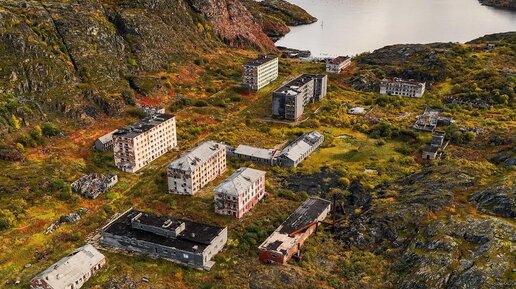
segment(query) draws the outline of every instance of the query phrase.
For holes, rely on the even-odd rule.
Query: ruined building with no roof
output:
[[[176,160],[169,164],[167,171],[169,192],[174,194],[193,195],[210,182],[223,173],[226,169],[226,149],[225,145],[212,141],[207,141],[200,144],[196,147]]]

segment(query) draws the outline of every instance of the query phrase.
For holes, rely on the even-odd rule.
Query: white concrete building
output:
[[[200,144],[195,148],[178,159],[169,164],[167,172],[168,178],[168,184],[169,192],[175,194],[193,195],[206,185],[224,172],[226,168],[226,149],[225,145],[211,141],[207,141]]]
[[[395,95],[411,97],[422,97],[425,91],[426,86],[425,82],[419,82],[411,80],[405,80],[398,78],[394,78],[392,79],[383,79],[380,84],[380,94],[389,95]]]
[[[91,245],[88,244],[76,250],[56,263],[52,265],[47,269],[36,276],[30,281],[30,289],[77,289],[82,287],[85,282],[93,275],[104,266],[106,261],[104,256],[96,249]]]
[[[265,195],[265,172],[258,170],[244,167],[239,169],[221,184],[215,188],[214,192],[215,206],[215,212],[218,214],[231,215],[237,218],[242,218],[244,214],[253,208]]]
[[[244,64],[243,81],[244,85],[252,90],[257,91],[266,86],[278,78],[278,57],[271,55],[267,56],[262,56],[256,59],[248,61]]]
[[[134,173],[142,168],[154,160],[171,150],[177,146],[176,125],[175,117],[167,114],[156,114],[142,120],[134,124],[118,130],[117,132],[113,134],[115,164],[121,170],[127,172]]]
[[[326,65],[326,71],[329,73],[333,73],[337,74],[341,72],[344,69],[351,65],[351,58],[347,56],[339,56],[333,59],[327,60]]]

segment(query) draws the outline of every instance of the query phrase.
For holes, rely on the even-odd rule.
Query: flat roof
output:
[[[139,240],[185,251],[192,252],[203,252],[211,243],[225,228],[203,224],[186,220],[178,219],[171,217],[161,217],[153,214],[131,209],[107,226],[104,230],[104,232],[133,239]],[[167,237],[152,233],[148,231],[133,228],[131,220],[142,212],[149,224],[157,224],[161,228],[164,219],[172,219],[185,224],[185,229],[176,237]]]
[[[266,173],[263,171],[245,167],[242,167],[237,170],[228,178],[222,183],[216,187],[214,191],[229,194],[233,196],[238,196],[246,191],[257,181],[265,175]]]
[[[430,145],[427,145],[424,149],[423,151],[425,152],[436,153],[438,151],[439,147]]]
[[[141,134],[170,119],[174,118],[174,115],[164,114],[157,114],[150,116],[143,119],[142,120],[125,127],[117,130],[113,135],[122,137],[133,138]]]
[[[412,79],[407,80],[400,78],[396,78],[396,77],[394,78],[385,78],[381,81],[384,83],[395,83],[411,85],[416,85],[421,86],[425,84],[425,82],[419,82]]]
[[[245,63],[246,66],[260,66],[270,61],[277,59],[278,57],[274,55],[264,55],[266,56],[261,56],[257,58],[250,60]]]
[[[291,91],[298,92],[300,87],[304,86],[305,85],[314,79],[314,77],[310,75],[304,74],[303,74],[290,81],[275,91],[275,93],[289,93],[289,91]]]
[[[64,288],[79,279],[83,276],[91,271],[91,269],[105,258],[98,250],[89,244],[75,250],[70,254],[64,257],[33,278],[33,280],[43,279],[53,288]]]

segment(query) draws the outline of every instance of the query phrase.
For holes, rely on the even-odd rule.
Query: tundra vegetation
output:
[[[11,93],[0,93],[0,115],[3,141],[0,152],[22,155],[22,161],[0,160],[0,277],[0,288],[24,288],[32,277],[95,234],[113,215],[131,207],[228,227],[229,240],[225,249],[214,258],[217,264],[210,272],[202,272],[162,260],[106,252],[108,267],[86,285],[95,288],[379,288],[502,288],[514,280],[514,213],[515,103],[516,38],[513,32],[463,44],[395,45],[357,56],[351,67],[339,75],[330,75],[327,99],[308,106],[301,123],[289,125],[270,121],[271,92],[287,79],[301,73],[324,73],[324,63],[280,59],[280,78],[256,94],[240,88],[241,64],[260,52],[252,49],[229,48],[213,39],[214,22],[203,16],[182,18],[184,26],[194,23],[205,42],[188,54],[178,48],[178,61],[168,59],[153,72],[143,67],[156,65],[156,55],[141,53],[143,40],[129,28],[137,22],[128,10],[109,10],[125,24],[98,33],[113,33],[122,26],[128,29],[124,35],[130,51],[120,61],[134,66],[120,82],[109,80],[109,90],[88,94],[95,81],[80,82],[71,90],[49,96],[49,103],[60,97],[70,106],[55,112],[44,106],[41,113],[35,103]],[[87,172],[112,173],[116,170],[111,152],[94,152],[89,149],[96,137],[138,119],[133,103],[163,105],[177,117],[179,148],[162,156],[137,174],[118,173],[120,181],[110,192],[94,200],[84,199],[70,192],[70,183]],[[192,197],[167,194],[165,166],[201,140],[212,139],[232,145],[246,144],[269,148],[294,139],[302,133],[315,129],[325,134],[325,144],[296,169],[260,166],[249,162],[231,159],[226,173]],[[338,211],[344,218],[334,229],[326,226],[306,243],[302,260],[292,260],[286,267],[258,264],[257,246],[308,196],[334,197],[338,200]],[[241,220],[214,214],[213,188],[241,165],[267,170],[267,197]],[[455,118],[455,125],[445,128],[451,142],[442,159],[429,164],[420,158],[421,149],[431,138],[429,133],[413,131],[410,126],[427,105]],[[382,96],[376,93],[379,79],[395,76],[427,81],[429,89],[422,99]],[[89,209],[79,222],[62,226],[47,236],[42,232],[61,216],[84,208]],[[454,96],[466,100],[481,99],[490,105],[484,108],[445,103],[444,98]],[[63,65],[72,65],[67,51],[50,37],[46,43],[63,57]],[[68,93],[90,97],[91,102],[81,103],[81,113]],[[364,116],[347,115],[347,109],[361,105],[370,111]],[[105,19],[93,8],[88,14],[88,19]],[[83,81],[96,71],[79,69]],[[46,35],[45,25],[37,29],[28,24],[35,33]],[[103,5],[111,9],[119,1],[104,1]],[[142,8],[135,3],[132,12],[137,13]],[[487,43],[497,44],[493,49],[487,49]],[[143,276],[148,276],[149,282],[141,282]],[[78,58],[79,67],[87,62]]]

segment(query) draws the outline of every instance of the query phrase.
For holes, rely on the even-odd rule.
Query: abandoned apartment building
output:
[[[387,95],[392,95],[412,97],[418,97],[416,98],[422,97],[425,91],[426,86],[425,82],[419,82],[412,80],[404,80],[400,78],[394,78],[390,79],[386,78],[380,82],[380,94]]]
[[[442,156],[442,154],[444,150],[447,146],[448,145],[444,143],[445,137],[445,132],[443,131],[437,131],[437,130],[432,133],[432,138],[431,143],[426,146],[423,150],[422,154],[422,158],[426,160],[434,160]]]
[[[274,161],[279,150],[273,149],[269,149],[261,148],[245,145],[239,145],[236,147],[227,146],[227,154],[228,158],[238,158],[251,161],[260,164],[272,166],[274,165]]]
[[[102,230],[101,244],[144,254],[154,257],[159,257],[174,262],[180,263],[195,268],[209,270],[215,264],[211,259],[220,251],[222,250],[227,241],[227,228],[212,226],[165,216],[159,216],[132,209],[130,209],[112,222],[106,225]]]
[[[58,261],[36,276],[30,281],[30,289],[76,289],[80,288],[96,273],[105,265],[106,261],[104,256],[96,249],[91,245],[88,244],[77,249],[67,256]]]
[[[326,62],[326,72],[328,73],[332,73],[337,74],[341,72],[344,69],[350,66],[351,64],[351,57],[347,56],[339,56],[337,57],[332,59],[328,59]]]
[[[424,131],[431,132],[435,130],[439,126],[445,126],[453,124],[453,119],[450,117],[442,116],[441,111],[427,107],[421,115],[417,116],[416,121],[413,126],[414,129]]]
[[[323,199],[315,198],[309,198],[299,207],[259,246],[259,260],[264,263],[274,263],[285,264],[295,255],[300,255],[300,250],[304,243],[317,229],[319,225],[327,216],[331,209],[331,202]]]
[[[272,116],[276,118],[294,121],[298,119],[303,115],[305,106],[309,103],[319,101],[327,95],[327,86],[328,80],[327,75],[317,74],[304,74],[290,81],[272,93]]]
[[[324,136],[320,133],[316,131],[311,131],[302,135],[282,150],[276,159],[275,164],[284,167],[296,167],[304,160],[320,147],[324,140]]]
[[[248,88],[257,91],[266,86],[278,78],[278,57],[273,55],[265,55],[252,60],[248,61],[244,64],[243,79],[243,84]]]
[[[91,173],[83,176],[71,184],[71,188],[73,192],[87,198],[94,199],[100,195],[106,192],[118,182],[118,178],[117,175],[102,175],[94,173]]]
[[[174,194],[193,195],[210,182],[223,173],[226,169],[226,148],[224,144],[219,143],[212,141],[205,141],[184,155],[170,163],[167,170],[169,192]]]
[[[242,218],[244,214],[253,208],[265,195],[265,173],[264,171],[243,167],[234,172],[231,176],[214,189],[215,213],[220,214],[233,216],[237,218]]]
[[[115,165],[124,172],[134,173],[142,168],[154,160],[171,150],[177,146],[176,125],[175,117],[167,114],[154,114],[136,123],[118,130],[113,134]]]

